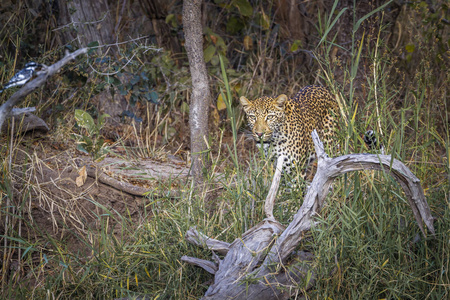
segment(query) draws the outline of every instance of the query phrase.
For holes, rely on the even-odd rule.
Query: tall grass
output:
[[[306,294],[313,299],[447,299],[450,285],[447,269],[450,252],[450,247],[443,237],[448,234],[449,194],[448,167],[448,109],[445,102],[445,92],[434,102],[426,98],[428,82],[425,78],[416,77],[417,83],[401,97],[397,94],[402,90],[391,80],[394,58],[388,54],[388,45],[380,38],[383,28],[379,27],[377,32],[369,32],[369,40],[365,31],[360,37],[358,47],[352,47],[352,60],[343,70],[348,70],[349,86],[347,105],[351,114],[347,128],[344,151],[366,151],[360,137],[364,131],[371,128],[376,131],[387,154],[405,162],[422,181],[430,205],[436,218],[437,236],[422,237],[401,189],[389,174],[370,171],[363,172],[341,179],[312,233],[313,241],[310,246],[316,257],[314,264],[318,271],[319,278],[317,286]],[[324,58],[321,62],[324,77],[342,96],[344,83],[335,81],[332,74],[337,66]],[[354,82],[357,76],[361,85],[368,87],[363,107],[359,107],[355,100]],[[430,72],[430,63],[424,60],[417,68],[420,73],[426,74]],[[322,53],[329,53],[334,43],[332,39],[317,50]],[[357,73],[361,72],[363,60],[370,67],[362,82]],[[431,107],[440,107],[447,113],[434,115]],[[401,107],[397,108],[394,100],[400,97],[404,99]],[[354,29],[360,24],[363,18],[355,21]],[[356,35],[352,35],[352,45],[356,45]]]
[[[348,121],[341,124],[341,153],[366,152],[361,136],[368,129],[374,129],[388,154],[405,162],[420,179],[435,218],[436,237],[422,236],[400,187],[387,172],[366,171],[348,175],[337,180],[327,202],[308,238],[300,247],[315,253],[313,265],[318,275],[317,284],[305,294],[311,299],[447,299],[450,288],[449,270],[450,252],[448,237],[450,230],[450,135],[447,92],[442,82],[433,78],[433,57],[425,57],[416,68],[417,73],[407,87],[400,86],[395,68],[396,58],[383,38],[382,27],[373,25],[374,31],[364,31],[361,25],[378,15],[381,19],[381,8],[375,8],[371,14],[354,19],[351,45],[339,45],[335,38],[337,24],[346,11],[337,9],[338,0],[328,15],[319,14],[318,33],[320,37],[315,53],[321,82],[325,82],[341,100],[342,112]],[[1,203],[1,296],[6,299],[19,298],[54,299],[109,299],[146,295],[152,299],[197,299],[203,295],[213,277],[201,269],[182,263],[180,259],[183,255],[211,259],[211,252],[188,244],[184,238],[185,232],[193,226],[210,237],[230,242],[265,218],[263,205],[273,174],[272,165],[256,150],[247,157],[238,152],[240,144],[232,88],[222,63],[221,74],[230,123],[226,128],[232,132],[233,142],[224,145],[221,138],[212,148],[228,150],[214,152],[212,169],[222,172],[209,177],[214,190],[193,194],[188,183],[180,196],[165,197],[149,195],[137,204],[124,203],[126,209],[120,212],[99,202],[87,193],[73,201],[62,201],[33,182],[34,170],[41,168],[46,162],[41,161],[32,143],[25,145],[34,152],[24,154],[20,144],[23,140],[4,138],[0,143],[1,171],[0,191]],[[274,215],[282,224],[287,224],[301,204],[302,191],[278,194]],[[155,153],[156,135],[149,134],[136,152],[143,156]],[[268,89],[257,82],[248,87],[249,78],[242,75],[242,85],[254,93]],[[22,173],[10,172],[9,158],[25,155],[24,166],[11,165]],[[67,136],[74,119],[61,123],[61,136]],[[336,47],[352,59],[339,61],[332,53]],[[36,218],[48,218],[55,227],[49,231]],[[83,94],[76,94],[71,109],[83,104]],[[49,102],[56,104],[65,92],[57,90]],[[163,121],[171,118],[159,111],[148,111],[148,120],[155,112]],[[172,101],[179,104],[183,98],[180,92]],[[157,120],[155,128],[168,126]],[[282,84],[274,84],[276,90],[282,89]],[[2,77],[10,77],[5,68]],[[344,75],[335,78],[340,69]]]

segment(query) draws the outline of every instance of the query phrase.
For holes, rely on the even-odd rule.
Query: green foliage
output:
[[[412,9],[417,12],[420,18],[422,27],[420,28],[422,37],[428,42],[434,44],[433,50],[437,52],[438,55],[443,55],[450,45],[450,37],[448,33],[448,14],[449,6],[448,2],[442,1],[438,1],[435,3],[424,1],[413,1],[406,4]],[[435,58],[442,61],[443,57],[441,56]]]
[[[131,94],[131,104],[134,105],[140,99],[142,99],[155,104],[159,104],[158,99],[159,99],[159,95],[156,91],[149,88],[152,84],[152,82],[149,78],[149,74],[143,70],[140,74],[127,74],[134,76],[127,82],[123,80],[118,80],[118,78],[124,79],[122,78],[126,75],[122,73],[117,74],[117,77],[111,77],[105,78],[107,82],[113,84],[119,91],[120,95],[126,95]]]
[[[130,47],[123,59],[119,62],[113,62],[111,57],[106,56],[95,59],[96,65],[102,68],[106,68],[112,71],[103,75],[103,81],[99,86],[103,89],[108,87],[113,96],[116,91],[123,96],[129,96],[131,106],[135,106],[137,102],[141,100],[155,104],[159,104],[160,95],[154,87],[159,83],[157,78],[161,75],[162,70],[168,68],[169,70],[175,68],[173,62],[168,58],[166,54],[162,56],[157,56],[153,59],[159,60],[160,69],[152,65],[142,65],[130,60],[129,55],[132,58],[136,56],[141,57],[143,49],[140,47]],[[120,64],[125,64],[129,66],[126,69]]]
[[[234,154],[232,158],[235,164],[235,166],[239,175],[239,167],[237,149],[237,144],[236,146],[237,138],[237,127],[236,116],[238,115],[237,108],[232,106],[232,96],[230,86],[228,80],[227,74],[225,68],[225,64],[221,56],[219,56],[220,60],[221,68],[222,75],[225,87],[226,93],[226,97],[221,90],[221,95],[226,105],[227,113],[231,123],[231,127],[233,138],[233,146]]]
[[[75,119],[79,127],[85,129],[87,135],[81,134],[73,134],[73,138],[77,141],[77,149],[81,151],[91,155],[95,161],[100,160],[107,154],[109,150],[101,136],[101,130],[105,123],[106,118],[111,116],[107,114],[101,115],[98,120],[96,125],[91,115],[84,111],[76,108],[75,113]]]
[[[227,47],[226,47],[224,39],[217,34],[212,32],[211,28],[205,28],[206,39],[209,45],[205,48],[204,53],[204,58],[206,63],[211,62],[212,65],[215,66],[219,65],[219,56],[221,55],[227,64],[228,62],[226,55]]]

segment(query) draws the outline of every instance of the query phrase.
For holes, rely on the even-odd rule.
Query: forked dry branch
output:
[[[299,287],[305,290],[311,287],[316,279],[313,271],[308,266],[308,261],[312,260],[314,254],[303,252],[293,252],[300,243],[304,233],[310,229],[313,222],[314,215],[319,212],[335,178],[347,172],[370,169],[387,171],[402,186],[422,233],[426,235],[422,222],[426,224],[430,233],[434,235],[433,218],[418,178],[401,162],[388,155],[360,154],[353,154],[330,158],[326,155],[323,145],[315,130],[312,134],[318,161],[317,172],[305,197],[303,204],[295,215],[293,220],[286,229],[273,218],[272,211],[276,193],[278,189],[281,172],[277,172],[266,202],[265,210],[268,218],[249,230],[231,244],[211,239],[200,233],[194,228],[190,229],[186,235],[186,239],[193,244],[202,246],[213,251],[220,249],[220,253],[226,256],[222,259],[213,253],[214,262],[183,256],[181,260],[201,267],[215,275],[214,282],[207,291],[203,299],[254,299],[258,300],[273,299],[286,299],[299,293]]]

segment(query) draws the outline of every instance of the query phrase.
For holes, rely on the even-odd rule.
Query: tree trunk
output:
[[[60,26],[59,30],[62,34],[62,39],[65,44],[70,44],[73,40],[77,40],[79,47],[86,47],[89,43],[97,41],[101,45],[107,45],[115,42],[114,23],[114,16],[110,10],[106,0],[98,0],[94,1],[86,0],[77,0],[67,1],[59,0],[58,3],[59,13],[58,22]]]
[[[210,165],[207,153],[208,126],[210,95],[209,85],[203,51],[203,37],[201,21],[201,0],[185,0],[183,4],[183,23],[186,41],[185,45],[189,62],[192,81],[192,94],[191,98],[189,119],[191,144],[192,170],[196,185],[203,183],[203,171]]]
[[[165,22],[168,15],[168,9],[174,4],[164,0],[140,0],[139,2],[140,6],[145,14],[151,21],[151,22],[158,46],[170,51],[173,53],[180,53],[181,51],[180,44],[176,36],[172,35],[171,30],[171,26]]]
[[[307,31],[307,24],[299,7],[301,2],[294,0],[278,0],[274,1],[275,11],[275,21],[281,25],[281,38],[285,39],[285,38],[293,40],[300,40],[304,43],[305,34]]]

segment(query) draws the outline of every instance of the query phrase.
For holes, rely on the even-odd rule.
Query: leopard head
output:
[[[251,101],[244,97],[245,96],[240,97],[240,102],[246,114],[253,136],[256,141],[262,140],[264,142],[270,141],[273,133],[277,131],[284,122],[285,118],[285,103],[288,99],[286,95],[282,94],[276,98],[262,97],[255,100]]]

